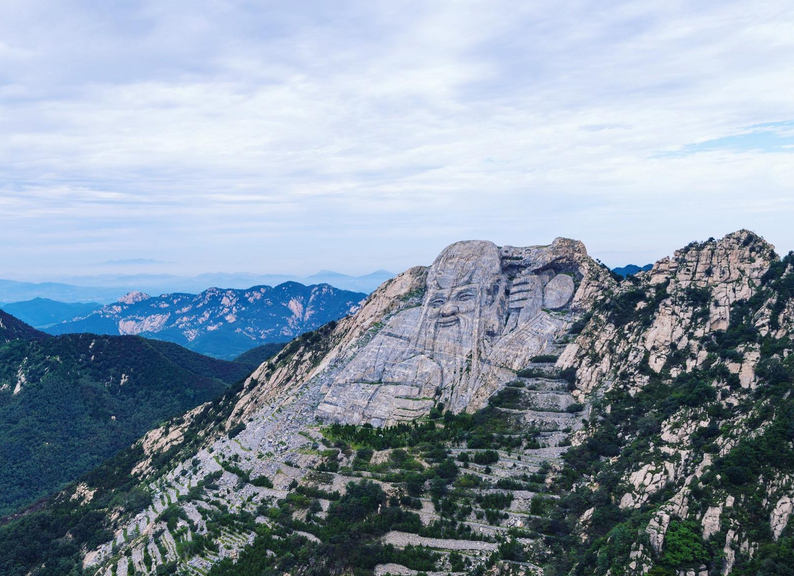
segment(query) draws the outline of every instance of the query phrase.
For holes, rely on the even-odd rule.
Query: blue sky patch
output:
[[[790,153],[794,152],[794,121],[782,121],[784,122],[764,123],[748,127],[746,131],[729,136],[687,145],[676,151],[661,154],[662,157],[681,157],[704,152],[727,151],[733,152]]]

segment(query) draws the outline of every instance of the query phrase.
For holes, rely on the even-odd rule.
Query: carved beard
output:
[[[427,278],[427,292],[415,338],[412,342],[411,354],[427,356],[435,360],[442,370],[441,389],[453,386],[460,390],[459,394],[468,395],[470,384],[478,379],[483,346],[490,348],[492,338],[497,338],[504,321],[502,312],[504,296],[502,272],[498,249],[491,243],[475,241],[455,244],[447,248],[432,265]]]
[[[441,389],[447,388],[455,384],[468,381],[477,372],[479,352],[476,348],[482,332],[481,328],[484,293],[481,286],[470,284],[446,289],[436,289],[430,293],[424,307],[413,348],[413,354],[424,355],[435,360],[441,369]]]

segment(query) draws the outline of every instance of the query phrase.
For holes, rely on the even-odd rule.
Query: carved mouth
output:
[[[443,327],[449,327],[458,324],[460,321],[459,317],[455,316],[449,317],[442,317],[437,320],[437,325]]]

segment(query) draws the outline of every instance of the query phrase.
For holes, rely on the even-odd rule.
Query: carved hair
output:
[[[429,289],[442,289],[469,284],[483,284],[499,276],[501,272],[501,262],[498,248],[493,243],[485,241],[466,241],[456,243],[449,246],[438,256],[428,272],[427,285]]]

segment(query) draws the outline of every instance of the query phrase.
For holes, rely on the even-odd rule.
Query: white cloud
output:
[[[447,242],[477,236],[511,244],[546,242],[558,234],[581,238],[608,263],[646,262],[693,240],[752,226],[786,250],[793,246],[791,191],[794,163],[789,151],[710,150],[689,156],[671,153],[747,131],[751,126],[794,119],[794,13],[788,2],[711,2],[586,3],[438,2],[260,4],[210,0],[166,3],[8,2],[0,13],[0,241],[21,246],[0,256],[2,268],[21,273],[120,258],[151,257],[182,263],[186,273],[220,269],[307,273],[324,267],[359,273],[382,267],[396,270],[431,259]]]

